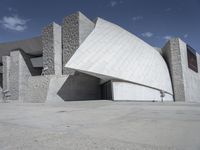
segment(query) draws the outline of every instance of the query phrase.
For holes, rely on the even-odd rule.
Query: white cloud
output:
[[[110,5],[111,7],[115,7],[117,5],[117,1],[112,1],[114,0],[110,1]]]
[[[165,40],[170,40],[172,37],[168,35],[163,37]]]
[[[114,7],[119,4],[122,4],[123,2],[123,0],[118,1],[116,0],[111,0],[109,4],[110,7]]]
[[[149,38],[153,36],[154,34],[150,32],[146,32],[141,34],[144,38],[145,37]]]
[[[135,16],[131,18],[133,19],[131,20],[136,21],[144,19],[143,18],[143,16]]]
[[[5,16],[0,20],[0,24],[6,29],[12,30],[15,31],[25,31],[23,30],[27,29],[27,22],[29,21],[18,17],[17,15],[12,15],[14,16]]]
[[[184,36],[184,38],[188,38],[188,34],[184,34],[183,38]]]
[[[9,7],[8,7],[8,11],[12,13],[15,12],[16,14],[17,10],[15,8]]]

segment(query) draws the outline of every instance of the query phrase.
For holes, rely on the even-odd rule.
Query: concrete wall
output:
[[[50,103],[57,103],[66,101],[81,100],[97,100],[101,99],[101,91],[99,83],[101,81],[95,77],[94,77],[84,74],[76,72],[75,75],[67,76],[69,75],[50,75],[29,77],[28,82],[28,96],[24,102],[45,103],[43,102]]]
[[[197,73],[192,70],[188,67],[187,48],[187,46],[185,42],[178,38],[174,38],[176,39],[171,39],[165,46],[163,49],[164,55],[169,67],[173,83],[173,87],[174,91],[175,101],[185,101],[200,102],[200,93],[199,95],[200,87],[200,71]],[[198,69],[200,69],[200,57],[198,53],[196,53],[198,66]]]
[[[0,73],[0,84],[1,90],[3,87],[3,75],[4,74]]]
[[[163,49],[163,55],[168,65],[170,72],[172,80],[174,95],[175,101],[185,101],[185,92],[183,76],[182,59],[179,44],[179,39],[170,39],[166,44]]]
[[[81,100],[97,100],[101,99],[101,88],[99,82],[100,84],[100,79],[97,78],[92,76],[81,73],[76,72],[75,75],[72,75],[68,77],[68,78],[59,91],[58,94],[62,99],[66,101]]]
[[[43,29],[42,35],[43,51],[43,67],[48,69],[46,70],[44,70],[44,74],[47,75],[52,75],[56,74],[57,75],[61,75],[62,73],[62,48],[61,31],[61,27],[57,24],[55,23],[53,23]]]
[[[47,97],[47,95],[49,87],[50,80],[51,76],[33,76],[35,77],[30,77],[28,80],[28,88],[27,97],[25,101],[23,102],[43,103],[46,101]]]
[[[13,100],[18,100],[19,98],[19,81],[20,75],[19,77],[20,73],[19,74],[20,70],[20,63],[21,61],[19,60],[23,59],[21,55],[20,51],[15,51],[10,53],[11,61],[10,76],[10,91],[11,95],[10,99]]]
[[[62,27],[62,33],[63,51],[63,74],[74,74],[74,71],[66,68],[64,67],[65,65],[69,60],[78,48],[80,45],[91,32],[94,28],[94,23],[91,21],[89,19],[79,12],[77,12],[64,18],[63,24]]]
[[[59,98],[58,92],[61,88],[62,86],[65,82],[68,77],[69,76],[55,75],[46,75],[44,76],[39,76],[29,77],[28,82],[28,94],[27,98],[24,102],[38,103],[42,103],[46,102],[48,103],[56,102],[61,102],[65,101],[60,97]]]
[[[143,86],[131,83],[124,82],[112,81],[113,100],[123,100],[146,101],[162,101],[161,94],[159,90],[158,90]],[[173,101],[173,96],[167,93],[165,93],[165,98],[164,96],[163,101]]]
[[[10,91],[10,89],[9,85],[10,83],[9,84],[10,81],[10,64],[11,66],[10,62],[11,64],[10,56],[3,56],[2,60],[3,62],[3,91]]]
[[[196,102],[200,102],[200,93],[199,95],[200,87],[200,55],[197,53],[196,52],[198,68],[198,73],[192,70],[188,67],[187,49],[187,44],[180,39],[178,40],[181,54],[181,58],[182,66],[183,76],[185,96],[185,100],[187,101]]]
[[[31,62],[33,66],[33,67],[38,68],[43,68],[43,57],[33,57],[35,58],[31,58]]]
[[[2,85],[3,81],[3,75],[4,74],[0,73],[0,85],[1,83],[0,90],[0,101],[4,100],[3,99],[3,89]]]
[[[50,81],[47,95],[46,103],[57,103],[64,102],[64,101],[58,94],[59,90],[61,89],[63,85],[66,81],[68,77],[67,75],[62,75],[60,76],[52,76]]]
[[[0,103],[3,99],[3,90],[0,86]]]
[[[30,62],[31,57],[23,52],[22,50],[15,50],[10,53],[11,62],[10,69],[10,91],[11,95],[10,99],[13,100],[18,100],[22,101],[26,100],[26,96],[28,88],[28,79],[30,76],[34,76],[40,74],[39,70],[33,68],[31,61]]]

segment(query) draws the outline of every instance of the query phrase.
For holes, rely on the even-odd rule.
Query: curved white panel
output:
[[[95,29],[93,31],[86,39],[69,61],[66,65],[66,67],[80,71],[100,77],[101,75],[106,76],[110,78],[116,79],[120,79],[143,85],[165,91],[172,94],[172,90],[171,81],[166,63],[160,54],[152,47],[137,37],[116,25],[99,18],[97,21]]]
[[[127,100],[144,101],[173,101],[173,96],[169,94],[165,93],[163,98],[162,99],[161,94],[159,90],[154,89],[143,86],[138,85],[136,84],[124,82],[117,82],[113,81],[112,84],[113,90],[113,100]]]

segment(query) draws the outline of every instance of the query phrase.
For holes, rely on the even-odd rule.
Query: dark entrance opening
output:
[[[112,93],[112,85],[111,81],[109,81],[101,85],[101,99],[109,100],[113,100]]]

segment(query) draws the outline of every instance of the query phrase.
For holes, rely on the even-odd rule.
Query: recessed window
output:
[[[192,70],[196,72],[198,72],[198,67],[197,62],[196,51],[194,49],[187,45],[187,51],[188,63],[188,67]]]

